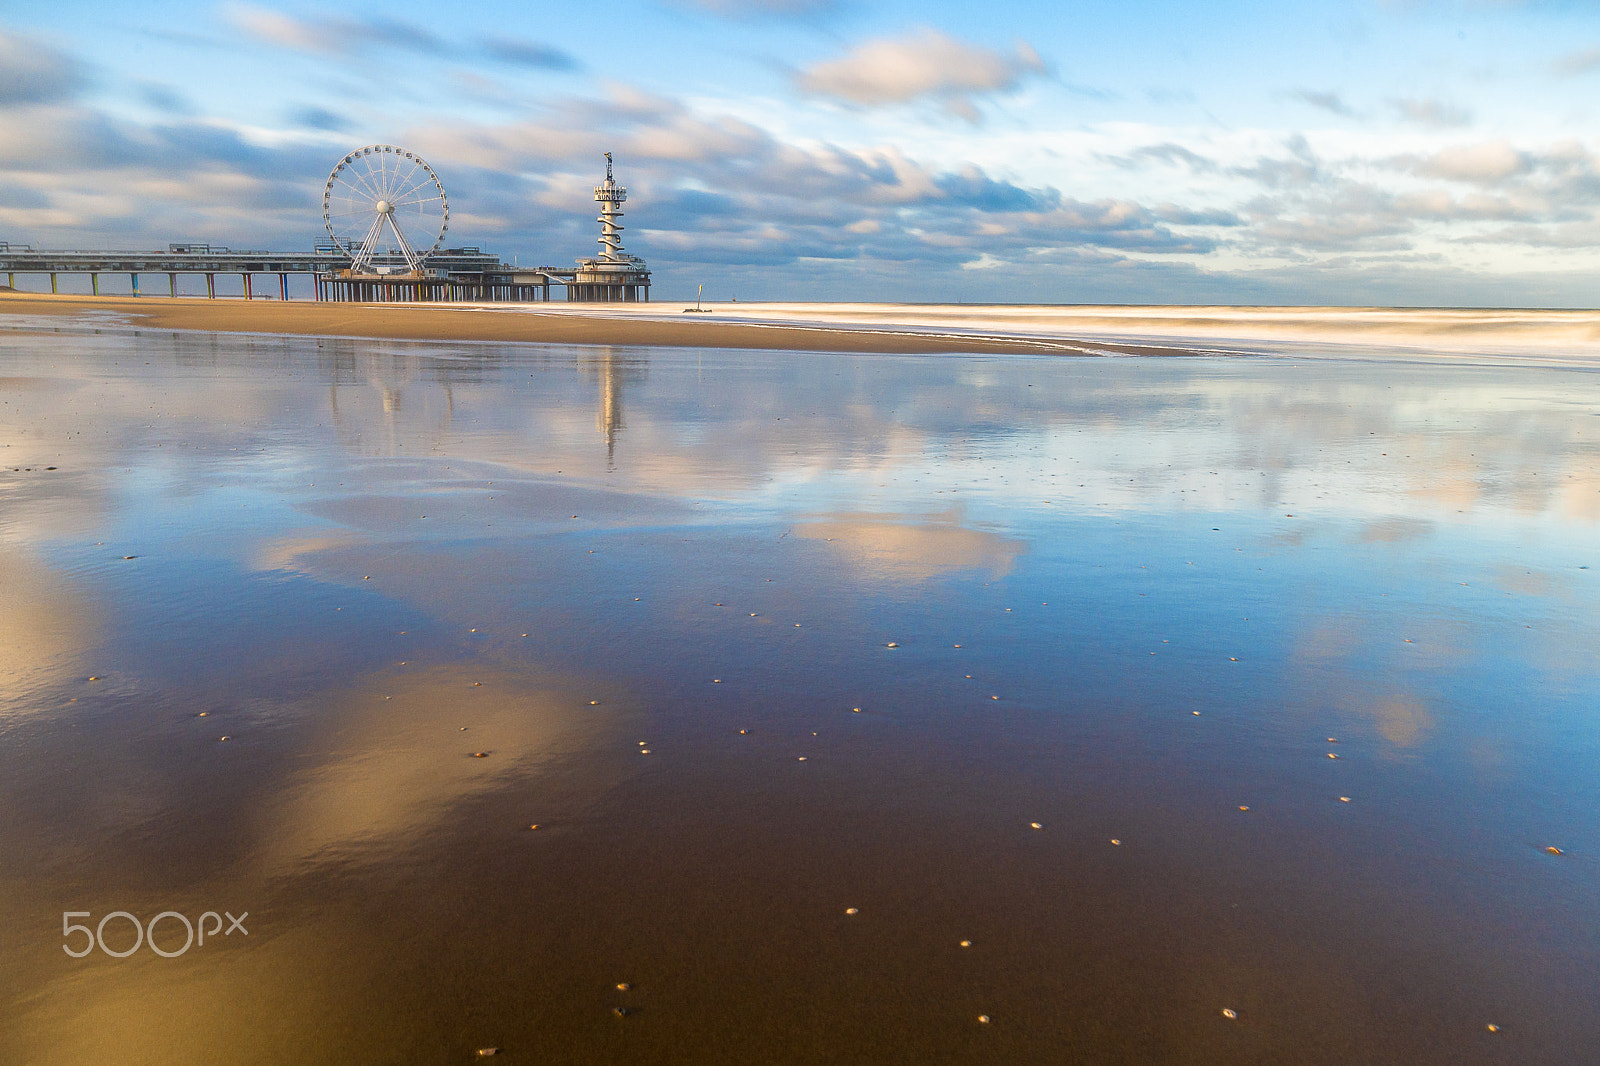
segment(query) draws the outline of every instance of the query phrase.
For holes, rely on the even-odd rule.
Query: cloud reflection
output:
[[[427,836],[428,829],[468,797],[497,791],[534,771],[541,760],[591,742],[614,715],[586,706],[581,718],[576,698],[484,662],[417,668],[398,667],[327,696],[326,750],[317,765],[289,777],[267,822],[260,860],[275,873],[295,873],[310,863],[380,857],[395,847],[408,848]]]
[[[983,570],[996,579],[1010,572],[1018,556],[1028,549],[1024,542],[963,525],[960,509],[919,519],[897,514],[836,514],[798,524],[792,529],[796,536],[828,542],[845,561],[870,576],[901,582],[918,582],[961,570]]]
[[[1366,708],[1375,720],[1379,735],[1393,746],[1400,748],[1412,748],[1420,743],[1433,726],[1433,716],[1422,701],[1413,696],[1396,694],[1382,698]]]
[[[60,574],[29,551],[0,544],[0,720],[26,711],[23,701],[39,688],[66,680],[71,675],[82,673],[84,660],[97,637],[93,611],[87,598],[71,588]]]

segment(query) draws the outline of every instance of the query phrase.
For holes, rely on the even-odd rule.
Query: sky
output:
[[[598,251],[593,192],[610,150],[627,190],[625,247],[651,264],[657,298],[767,299],[947,302],[1325,304],[1595,307],[1600,297],[1600,3],[1595,0],[1275,0],[951,3],[941,0],[615,0],[605,5],[470,4],[28,3],[0,6],[0,240],[49,248],[163,248],[172,240],[290,251],[324,240],[320,197],[330,169],[353,147],[398,144],[429,160],[450,196],[449,247],[474,245],[521,264],[565,265]]]

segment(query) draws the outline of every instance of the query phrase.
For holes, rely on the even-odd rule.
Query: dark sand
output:
[[[510,1063],[1047,1063],[1574,1064],[1600,1049],[1600,670],[1600,439],[1592,374],[1567,370],[1272,359],[1051,359],[353,340],[112,330],[0,335],[0,914],[0,1062],[39,1064],[466,1062],[492,1046]],[[180,955],[66,956],[62,914],[249,912],[248,929]],[[370,322],[442,323],[451,312],[373,310]],[[257,314],[253,306],[189,301],[171,314]],[[112,951],[134,944],[120,917],[104,928]],[[157,939],[176,951],[184,930],[169,917]],[[504,328],[580,327],[535,316]]]

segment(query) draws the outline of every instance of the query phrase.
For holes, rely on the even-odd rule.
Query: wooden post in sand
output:
[[[207,273],[206,275],[208,298],[215,298],[215,274]]]
[[[130,274],[131,287],[133,296],[137,297],[140,295],[139,274],[136,272]]]

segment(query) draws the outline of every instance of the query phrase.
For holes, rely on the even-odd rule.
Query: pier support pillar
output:
[[[50,273],[51,289],[52,294],[58,293],[57,276],[55,272]]]
[[[130,274],[132,293],[135,297],[140,295],[139,273],[135,272]]]
[[[207,273],[206,279],[208,298],[215,298],[215,274]]]
[[[99,288],[98,275],[97,273],[90,273],[92,294],[96,296],[100,294]]]
[[[287,274],[280,274],[280,299],[286,302],[289,298],[288,293]]]
[[[248,273],[241,274],[245,297],[248,301],[253,298],[252,285],[252,276]]]
[[[176,273],[169,273],[169,296],[175,298],[176,296]]]

